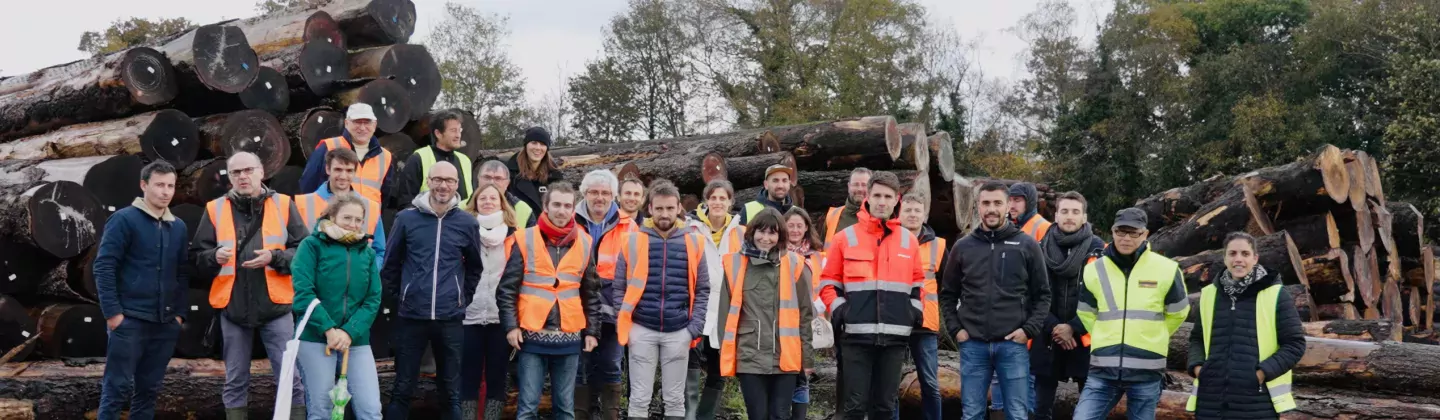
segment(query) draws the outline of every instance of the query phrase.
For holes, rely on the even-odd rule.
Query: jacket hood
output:
[[[917,239],[920,244],[924,244],[935,240],[937,236],[933,228],[927,224],[923,224],[919,232],[916,232]]]
[[[897,219],[880,220],[869,213],[867,206],[862,206],[861,210],[857,214],[857,221],[856,226],[872,231],[883,231],[881,236],[884,237],[895,231],[904,229]]]
[[[164,209],[158,214],[152,211],[145,202],[143,197],[136,197],[132,203],[133,206],[153,218],[166,222],[172,222],[176,220],[176,218],[168,208]]]
[[[1012,238],[1023,233],[1018,226],[1007,219],[1001,218],[1006,221],[1002,227],[994,231],[985,230],[983,225],[975,227],[970,236],[987,243],[994,243]]]
[[[1020,196],[1024,198],[1026,203],[1026,208],[1024,212],[1016,218],[1016,223],[1023,224],[1029,221],[1036,213],[1038,197],[1038,192],[1036,188],[1033,184],[1026,182],[1020,182],[1011,186],[1007,195],[1011,197]]]
[[[600,224],[603,230],[607,231],[615,226],[619,221],[620,217],[618,205],[613,200],[602,221],[590,220],[589,206],[588,201],[582,199],[580,203],[576,208],[576,217],[584,221],[587,225],[592,224]]]
[[[411,204],[417,209],[424,213],[434,215],[438,217],[443,215],[436,212],[431,206],[429,200],[431,192],[428,190],[419,194],[412,200]],[[460,206],[458,195],[457,195],[453,197],[452,196],[450,210],[445,214],[447,215],[451,212],[458,210]]]
[[[768,192],[762,187],[758,193],[757,201],[768,206],[782,209],[787,208],[793,205],[793,199],[788,194],[783,202],[777,203],[768,198]]]

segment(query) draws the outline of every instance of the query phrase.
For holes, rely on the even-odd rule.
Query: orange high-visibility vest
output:
[[[383,183],[390,167],[392,156],[390,152],[372,141],[371,147],[381,149],[380,154],[376,158],[374,164],[368,164],[365,156],[359,156],[361,161],[356,170],[356,181],[353,185],[354,190],[366,198],[377,203],[382,201],[382,191]],[[353,150],[349,142],[342,137],[333,137],[324,140],[320,143],[330,150],[342,148]],[[467,182],[465,179],[460,182]]]
[[[844,207],[833,207],[828,210],[825,220],[826,232],[824,239],[825,243],[824,248],[828,249],[830,242],[838,230],[838,226]]]
[[[222,265],[212,284],[209,300],[213,308],[219,309],[227,307],[230,299],[235,278],[237,262],[242,256],[236,247],[237,241],[231,205],[227,197],[222,197],[207,203],[207,215],[215,230],[217,246],[232,248],[236,253],[226,264]],[[263,250],[286,250],[288,220],[291,197],[276,193],[265,200],[260,232]],[[293,304],[294,290],[291,275],[281,274],[268,265],[264,269],[269,297],[274,304]]]
[[[646,253],[649,248],[649,235],[642,232],[635,232],[624,235],[626,245],[622,250],[620,258],[626,258],[628,269],[626,287],[621,307],[617,319],[617,340],[623,346],[628,344],[629,334],[633,323],[632,319],[633,313],[643,294],[647,282],[650,261]],[[691,229],[682,234],[686,243],[689,304],[690,312],[693,316],[697,274],[704,250],[701,236]],[[692,348],[700,341],[698,337],[691,344]]]
[[[1034,214],[1023,226],[1022,231],[1030,236],[1038,242],[1043,240],[1051,226],[1053,224],[1038,214]]]
[[[816,252],[805,258],[804,262],[807,268],[810,270],[812,282],[810,299],[813,301],[819,297],[820,281],[820,273],[823,266],[824,256],[824,252]]]
[[[787,254],[779,264],[779,305],[777,321],[777,335],[779,343],[779,368],[785,372],[798,372],[803,368],[802,357],[802,343],[800,335],[800,300],[794,288],[804,268],[803,263],[793,254]],[[722,257],[725,275],[730,293],[730,301],[725,324],[725,332],[722,339],[719,364],[722,376],[735,376],[737,368],[737,332],[743,305],[745,279],[749,260],[741,253],[732,253]]]
[[[595,255],[597,275],[604,284],[611,284],[617,276],[615,272],[616,261],[620,254],[626,239],[627,234],[637,232],[639,228],[633,218],[622,216],[617,223],[617,225],[599,239],[599,243]],[[601,313],[611,318],[616,315],[616,309],[608,304],[605,299],[601,299]]]
[[[743,240],[743,233],[746,226],[737,224],[732,227],[726,226],[726,231],[722,234],[720,242],[715,244],[719,255],[726,255],[732,253],[736,253],[740,251]]]
[[[313,231],[321,214],[325,212],[329,204],[326,200],[320,197],[318,193],[311,193],[294,197],[297,209],[308,231]],[[381,209],[377,202],[365,198],[366,204],[366,220],[369,234],[374,235],[379,224]]]
[[[543,331],[548,317],[555,305],[559,304],[560,328],[562,332],[572,333],[582,331],[587,324],[580,293],[584,273],[590,262],[591,236],[582,230],[577,231],[577,238],[556,266],[547,250],[537,226],[515,232],[514,236],[524,262],[524,270],[517,303],[517,318],[520,327],[528,331]]]
[[[925,273],[925,277],[921,292],[923,309],[923,322],[922,327],[931,331],[939,331],[939,320],[938,283],[936,278],[946,245],[946,240],[938,237],[920,246],[920,256],[923,269]]]

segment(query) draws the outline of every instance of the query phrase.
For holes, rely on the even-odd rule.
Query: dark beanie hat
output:
[[[525,130],[524,137],[524,144],[527,144],[531,142],[539,142],[543,144],[547,147],[552,147],[552,139],[550,133],[542,127],[536,126],[535,127],[531,127]]]

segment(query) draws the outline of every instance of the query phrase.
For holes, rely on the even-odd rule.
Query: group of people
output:
[[[1033,185],[986,183],[974,199],[981,224],[950,246],[927,225],[929,198],[907,190],[893,173],[855,169],[849,178],[847,202],[817,220],[790,200],[795,170],[779,165],[767,168],[761,193],[738,207],[735,187],[722,179],[705,185],[698,208],[683,208],[677,186],[666,180],[619,179],[607,169],[587,173],[577,186],[562,179],[550,155],[551,138],[539,127],[525,131],[525,147],[507,161],[473,162],[461,152],[460,115],[441,111],[430,122],[432,141],[400,166],[376,141],[374,111],[361,103],[348,108],[343,136],[320,141],[301,180],[306,194],[291,197],[268,189],[259,157],[239,152],[226,161],[232,191],[210,202],[193,238],[168,209],[176,183],[176,169],[160,160],[141,170],[142,196],[106,224],[93,272],[110,335],[98,418],[113,420],[128,403],[132,419],[153,418],[155,400],[187,310],[187,267],[210,281],[209,303],[216,309],[226,373],[222,397],[227,419],[247,419],[252,344],[257,333],[273,366],[281,366],[286,341],[298,338],[298,372],[291,395],[291,418],[328,419],[334,406],[329,394],[344,359],[353,412],[360,419],[407,419],[427,347],[434,355],[442,419],[500,419],[512,370],[518,390],[517,418],[534,419],[547,386],[555,419],[649,418],[652,399],[661,398],[665,419],[714,419],[729,377],[736,377],[751,419],[804,419],[809,409],[814,347],[834,345],[838,418],[898,419],[898,388],[907,358],[917,368],[925,419],[942,419],[938,371],[938,342],[953,339],[961,353],[964,418],[985,418],[988,400],[1008,418],[1051,418],[1057,383],[1074,380],[1083,388],[1075,418],[1103,419],[1125,394],[1131,419],[1154,418],[1170,338],[1191,310],[1178,264],[1148,248],[1146,213],[1134,208],[1117,213],[1108,245],[1089,226],[1085,198],[1072,191],[1055,200],[1055,224],[1038,215]],[[1254,238],[1238,232],[1225,239],[1225,270],[1201,291],[1201,316],[1190,338],[1189,367],[1196,380],[1190,406],[1202,418],[1269,418],[1294,407],[1289,372],[1304,352],[1304,336],[1290,297],[1281,291],[1278,276],[1258,265]],[[369,334],[384,301],[393,311],[394,384],[384,406]],[[388,230],[379,221],[381,207],[403,207]]]

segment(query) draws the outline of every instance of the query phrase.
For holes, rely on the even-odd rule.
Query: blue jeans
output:
[[[992,375],[997,376],[1003,393],[1003,399],[1006,418],[1012,420],[1023,420],[1028,418],[1029,356],[1026,345],[1009,341],[986,342],[972,339],[961,344],[962,394],[963,418],[967,420],[978,420],[986,418],[986,395],[989,391]]]
[[[808,376],[802,373],[797,379],[795,391],[792,394],[792,404],[810,404],[810,390]]]
[[[180,325],[172,319],[164,323],[156,323],[128,317],[114,330],[109,331],[100,405],[97,418],[104,420],[117,419],[126,402],[130,404],[129,419],[145,420],[153,418],[156,399],[159,392],[180,331]]]
[[[554,420],[575,420],[574,407],[574,393],[577,371],[579,367],[580,354],[560,355],[539,354],[522,351],[518,353],[517,374],[518,389],[517,412],[517,420],[533,420],[538,418],[538,406],[544,391],[544,381],[548,373],[551,382],[552,410]]]
[[[925,420],[941,420],[942,403],[938,381],[938,336],[933,334],[915,334],[910,336],[910,351],[921,386],[922,408]],[[893,416],[893,420],[900,420],[898,409]]]
[[[1078,420],[1092,419],[1101,420],[1106,418],[1122,396],[1127,396],[1127,418],[1131,420],[1153,419],[1164,386],[1160,380],[1140,382],[1117,381],[1098,378],[1091,376],[1085,381],[1085,385],[1075,409],[1073,419]]]
[[[622,384],[622,361],[625,355],[625,348],[618,343],[616,324],[612,323],[602,323],[601,334],[598,340],[598,345],[592,352],[580,354],[580,367],[577,371],[577,383],[582,386],[612,384]]]
[[[333,406],[329,394],[337,379],[342,353],[333,351],[328,357],[325,353],[326,344],[302,341],[297,354],[297,361],[300,366],[307,394],[307,420],[330,420]],[[350,360],[347,373],[348,389],[352,396],[349,407],[353,408],[356,418],[362,420],[380,420],[382,407],[377,369],[371,347],[367,345],[350,347]]]
[[[419,378],[421,361],[427,343],[432,348],[435,358],[438,407],[441,420],[460,420],[460,388],[461,354],[464,340],[462,320],[425,320],[396,317],[394,326],[393,337],[396,355],[394,359],[395,377],[389,404],[385,408],[385,418],[391,420],[404,420],[408,418]]]

